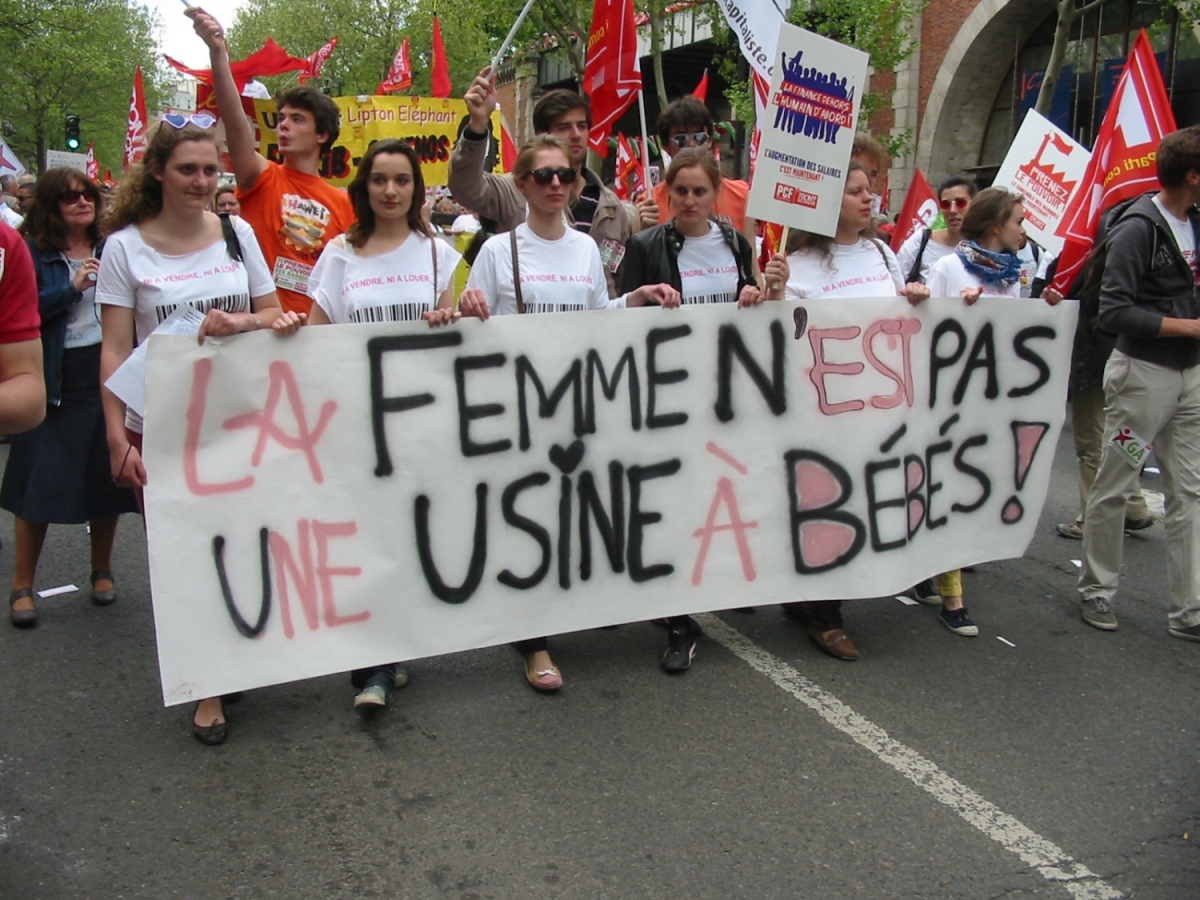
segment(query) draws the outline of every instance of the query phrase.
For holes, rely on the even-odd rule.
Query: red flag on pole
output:
[[[615,169],[616,180],[614,190],[619,198],[624,200],[637,196],[645,191],[642,177],[643,167],[635,156],[633,148],[623,133],[619,134],[617,141],[617,153]]]
[[[1113,95],[1097,136],[1090,161],[1056,232],[1066,238],[1053,286],[1064,293],[1068,291],[1092,246],[1101,214],[1113,204],[1159,187],[1155,155],[1162,138],[1177,127],[1154,52],[1144,28],[1139,34]]]
[[[127,131],[123,167],[125,169],[141,160],[147,145],[147,133],[148,127],[143,85],[142,69],[138,67],[136,71],[131,94],[131,98],[127,121]]]
[[[893,249],[898,250],[909,237],[920,228],[932,227],[939,214],[939,201],[922,172],[916,169],[897,220],[891,243]]]
[[[335,36],[305,60],[308,68],[300,73],[299,80],[302,84],[319,76],[325,64],[336,47],[339,38]]]
[[[511,172],[514,166],[518,155],[518,151],[506,121],[502,117],[501,122],[501,164],[504,172]]]
[[[706,68],[700,81],[692,93],[692,96],[698,99],[702,102],[706,102],[706,98],[708,86],[708,69]]]
[[[255,77],[281,74],[292,71],[306,71],[309,66],[308,60],[292,57],[269,36],[263,46],[245,59],[232,62],[230,67],[239,93],[244,89],[246,83]],[[212,69],[192,69],[166,55],[165,60],[176,69],[195,78],[206,85],[212,86]]]
[[[433,19],[432,73],[431,88],[432,95],[437,98],[450,98],[452,90],[448,64],[438,17],[434,14]]]
[[[408,38],[404,38],[400,46],[385,79],[377,86],[377,94],[388,94],[410,88],[412,83],[412,70],[409,55]]]
[[[637,98],[642,86],[633,4],[633,0],[597,0],[589,36],[583,88],[591,100],[593,123],[589,137],[589,146],[601,156],[607,156],[609,136],[616,121]]]
[[[95,182],[99,180],[99,164],[95,158],[93,142],[89,141],[85,159],[85,173],[89,179]]]

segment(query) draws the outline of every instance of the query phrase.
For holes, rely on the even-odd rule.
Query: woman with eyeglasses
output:
[[[119,514],[138,511],[133,491],[115,488],[110,477],[99,376],[102,333],[95,303],[95,281],[102,245],[99,222],[104,203],[99,188],[78,171],[59,167],[46,172],[37,182],[32,206],[21,227],[33,259],[38,289],[47,409],[43,423],[34,430],[14,436],[0,491],[0,507],[14,514],[14,563],[9,615],[14,626],[31,627],[37,623],[33,584],[48,524],[89,524],[91,601],[106,606],[118,599],[110,563]]]
[[[453,307],[453,276],[461,254],[434,236],[421,208],[425,201],[425,188],[418,153],[404,140],[385,140],[371,144],[347,190],[356,218],[349,231],[327,243],[307,283],[313,303],[309,316],[309,325],[410,321],[431,317],[439,304],[448,312]],[[386,706],[393,689],[408,684],[408,671],[394,663],[358,669],[350,674],[357,692],[354,708],[368,711]],[[448,314],[444,311],[433,318],[443,322]]]
[[[906,296],[913,303],[929,296],[929,290],[919,283],[906,283],[892,250],[873,235],[870,229],[873,198],[870,175],[861,164],[852,161],[848,167],[836,231],[833,237],[798,231],[790,233],[787,247],[791,276],[785,289],[788,300],[833,300],[855,297]],[[857,660],[860,654],[845,629],[840,600],[784,603],[784,611],[804,625],[813,643],[826,654],[845,661]]]
[[[742,233],[716,219],[714,214],[723,192],[724,184],[719,165],[711,154],[699,146],[680,150],[672,159],[664,181],[674,216],[668,222],[639,231],[627,243],[623,274],[623,289],[631,292],[647,284],[670,288],[660,305],[669,306],[735,302],[740,307],[754,306],[766,300],[781,300],[790,273],[785,258],[777,253],[764,270],[767,288],[764,293],[755,278],[753,246]],[[695,654],[701,627],[691,616],[682,615],[660,620],[668,628],[668,645],[660,664],[667,673],[686,672]]]
[[[571,185],[578,175],[566,144],[554,136],[542,135],[523,145],[511,173],[516,187],[527,201],[527,220],[511,232],[494,235],[484,243],[474,263],[458,305],[458,313],[486,320],[491,315],[564,312],[638,306],[670,299],[671,291],[667,285],[649,285],[610,301],[598,245],[586,235],[568,227],[564,215]],[[563,677],[549,654],[546,637],[519,641],[515,645],[525,658],[525,677],[534,690],[554,692],[563,686]],[[446,324],[455,316],[451,303],[442,302],[436,314],[430,317],[432,324]]]
[[[961,226],[966,209],[978,190],[974,181],[966,176],[952,176],[939,183],[938,196],[945,227],[939,229],[919,228],[906,240],[896,253],[901,272],[905,274],[906,282],[925,282],[930,270],[937,261],[952,254],[962,239]]]
[[[129,358],[135,340],[143,343],[177,308],[186,304],[205,314],[199,329],[199,340],[264,329],[291,335],[301,326],[304,316],[281,310],[269,269],[251,228],[243,220],[219,217],[209,210],[221,175],[212,116],[198,114],[190,116],[167,115],[150,129],[144,160],[127,170],[106,223],[109,234],[96,288],[96,301],[102,305],[103,340],[100,361],[101,381],[105,381]],[[143,423],[140,416],[107,388],[102,389],[111,475],[115,483],[142,491],[149,475],[141,457]],[[193,736],[203,744],[222,744],[228,735],[222,697],[200,699],[193,712]]]

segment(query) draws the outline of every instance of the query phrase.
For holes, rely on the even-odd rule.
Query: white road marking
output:
[[[952,810],[984,834],[1021,859],[1050,882],[1062,885],[1075,900],[1117,900],[1125,896],[1058,847],[943,771],[932,761],[890,737],[884,730],[802,675],[795,669],[758,646],[713,614],[695,615],[709,636],[819,715],[824,720],[862,746]]]

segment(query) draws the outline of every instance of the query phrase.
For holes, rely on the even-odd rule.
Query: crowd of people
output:
[[[188,11],[208,48],[235,181],[223,183],[213,116],[163,117],[150,131],[146,153],[109,199],[79,171],[59,169],[0,185],[13,194],[22,242],[7,224],[0,231],[0,430],[16,434],[0,491],[0,505],[15,516],[15,558],[9,607],[13,626],[35,626],[34,579],[49,524],[90,523],[92,602],[104,606],[118,599],[110,556],[119,516],[141,509],[143,422],[104,383],[140,343],[183,305],[203,315],[198,340],[267,328],[284,337],[306,326],[426,320],[431,327],[453,327],[459,318],[719,303],[745,307],[785,299],[809,302],[894,295],[917,305],[931,297],[1041,297],[1054,306],[1063,296],[1049,286],[1055,259],[1025,237],[1021,197],[956,175],[938,185],[943,226],[919,229],[895,251],[872,230],[876,182],[886,161],[882,148],[866,134],[856,136],[834,236],[793,231],[777,253],[760,253],[757,222],[746,214],[747,182],[725,178],[714,155],[714,121],[704,104],[691,97],[669,104],[657,122],[669,159],[663,179],[648,195],[623,203],[587,164],[589,102],[575,91],[553,90],[541,97],[532,113],[535,131],[508,175],[487,173],[488,119],[497,102],[492,75],[483,70],[464,96],[470,116],[450,158],[449,197],[429,198],[417,153],[403,140],[377,141],[363,157],[346,192],[319,178],[318,163],[339,135],[337,104],[311,86],[294,86],[277,97],[279,164],[261,157],[241,108],[221,25],[201,9]],[[1195,203],[1200,200],[1200,127],[1168,135],[1157,157],[1162,191],[1112,213],[1091,265],[1095,308],[1080,317],[1071,379],[1082,513],[1057,531],[1085,543],[1079,591],[1083,621],[1101,630],[1113,630],[1122,533],[1155,522],[1137,488],[1138,473],[1105,436],[1123,426],[1154,447],[1166,479],[1170,635],[1200,642],[1200,331]],[[848,662],[860,656],[846,628],[841,600],[784,604],[823,652]],[[912,597],[939,608],[940,621],[954,634],[972,638],[981,631],[965,605],[960,571],[912,587]],[[380,708],[409,677],[402,664],[392,663],[352,671],[355,708]],[[690,615],[660,620],[668,638],[660,667],[674,674],[690,668],[702,629]],[[545,637],[517,642],[526,680],[537,691],[557,691],[565,683]],[[456,297],[453,277],[462,257],[431,222],[430,207],[445,219],[470,217],[476,230],[466,288]],[[210,697],[192,709],[192,734],[207,745],[227,739],[226,697]]]

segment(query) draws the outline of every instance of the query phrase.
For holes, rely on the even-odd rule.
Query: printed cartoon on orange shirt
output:
[[[282,225],[279,234],[286,244],[295,249],[300,256],[316,258],[325,244],[325,236],[331,217],[330,211],[323,205],[316,201],[293,194],[284,194],[281,203],[281,213]]]

